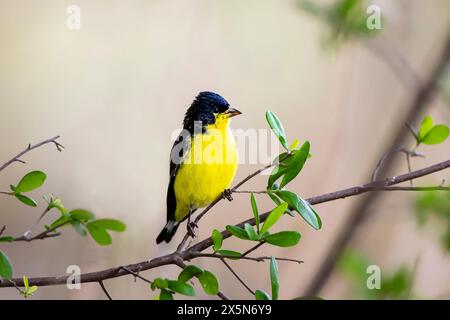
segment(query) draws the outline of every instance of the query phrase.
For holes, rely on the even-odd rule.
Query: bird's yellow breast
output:
[[[174,184],[174,188],[177,205],[175,215],[176,220],[179,221],[186,217],[190,210],[207,206],[219,196],[225,189],[229,188],[236,173],[238,162],[238,157],[235,139],[228,125],[229,119],[217,119],[215,124],[207,127],[207,131],[202,134],[197,134],[192,138],[189,152],[186,156],[177,173]]]

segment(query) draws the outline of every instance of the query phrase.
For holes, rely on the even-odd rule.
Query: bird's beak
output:
[[[230,118],[241,114],[243,113],[238,110],[231,107],[229,107],[227,111],[225,113],[229,119]]]

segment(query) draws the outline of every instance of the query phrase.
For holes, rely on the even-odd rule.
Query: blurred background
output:
[[[0,138],[0,163],[7,161],[27,145],[58,135],[66,149],[60,153],[50,144],[24,156],[25,164],[15,163],[0,174],[0,190],[5,190],[30,170],[43,170],[49,175],[46,184],[32,194],[39,204],[38,208],[27,207],[11,197],[0,197],[0,225],[7,225],[7,235],[20,235],[32,225],[46,205],[41,196],[52,193],[61,198],[67,208],[87,208],[101,217],[118,218],[127,224],[126,233],[113,233],[113,244],[106,247],[99,246],[89,237],[81,237],[70,228],[64,229],[62,237],[27,243],[0,243],[0,249],[8,255],[14,265],[14,276],[64,275],[68,265],[77,264],[83,273],[141,261],[173,251],[184,232],[180,232],[169,245],[156,246],[155,238],[165,223],[165,202],[172,132],[180,127],[186,109],[199,91],[217,91],[244,114],[233,121],[232,128],[268,128],[263,114],[269,108],[280,117],[290,139],[310,140],[313,156],[290,187],[305,198],[367,182],[374,167],[396,133],[417,90],[407,64],[419,78],[426,78],[443,48],[450,25],[450,3],[446,0],[407,0],[362,2],[362,13],[369,4],[378,4],[382,15],[382,29],[369,35],[351,31],[341,33],[320,10],[297,1],[253,0],[241,1],[137,1],[86,0],[68,1],[34,1],[0,0]],[[326,299],[371,298],[365,290],[365,277],[358,273],[366,260],[381,267],[384,280],[391,282],[393,297],[450,299],[450,253],[443,240],[450,227],[448,215],[432,215],[420,226],[417,212],[427,215],[418,193],[392,193],[384,192],[369,208],[368,218],[358,227],[345,253],[317,295]],[[315,206],[323,221],[323,229],[315,231],[299,219],[284,219],[277,228],[299,229],[303,236],[298,246],[288,249],[264,247],[258,253],[302,259],[303,265],[279,262],[281,299],[289,299],[304,295],[358,199],[354,197]],[[213,228],[219,229],[252,216],[249,195],[234,195],[234,202],[223,201],[200,223],[199,240],[207,237]],[[128,276],[104,281],[114,299],[149,299],[156,295],[145,283]],[[83,284],[81,290],[68,290],[65,286],[41,287],[32,299],[105,299],[98,284]],[[233,298],[252,298],[218,260],[198,259],[197,264],[215,272],[219,278],[222,291]],[[252,288],[270,290],[269,265],[265,263],[230,262]],[[450,123],[447,72],[435,98],[417,118],[416,128],[424,114],[431,114],[437,123]],[[413,159],[412,168],[416,169],[449,159],[450,141],[420,150],[428,156]],[[81,8],[81,30],[67,28],[67,7],[74,4]],[[179,267],[170,266],[143,272],[146,277],[176,277]],[[433,185],[450,178],[448,170],[415,181],[416,185]],[[261,165],[241,164],[235,180],[240,180]],[[249,182],[244,189],[259,190],[264,188],[267,177],[261,176]],[[403,156],[399,155],[391,172],[399,174],[407,171]],[[225,243],[228,249],[245,250],[248,245],[242,241],[230,240]],[[20,298],[14,288],[0,289],[0,298]],[[265,196],[258,196],[260,210],[270,210],[274,204]],[[336,1],[316,1],[323,8],[334,8]],[[59,215],[52,211],[41,224],[48,224]]]

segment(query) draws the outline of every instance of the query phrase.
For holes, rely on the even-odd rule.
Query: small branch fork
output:
[[[196,258],[204,257],[217,258],[223,261],[231,257],[214,255],[202,252],[211,247],[213,243],[211,236],[183,250],[176,250],[175,252],[146,261],[141,262],[125,266],[121,266],[95,272],[85,273],[80,276],[80,281],[83,283],[95,282],[99,283],[104,280],[125,276],[131,274],[141,279],[145,279],[138,274],[139,272],[167,265],[177,265],[181,267],[185,266],[184,261],[189,261]],[[440,171],[444,170],[450,167],[450,159],[431,166],[401,175],[391,177],[385,180],[377,181],[317,196],[307,199],[308,202],[313,205],[357,195],[372,191],[384,190],[389,191],[418,190],[422,191],[425,188],[415,187],[392,186]],[[66,283],[69,276],[49,277],[37,277],[28,279],[30,285],[45,286],[61,285]],[[24,287],[23,279],[19,278],[15,278],[10,281],[0,281],[0,287]],[[249,257],[248,255],[262,245],[262,243],[252,247],[239,258],[256,261],[263,261],[270,257]],[[246,222],[252,225],[256,224],[254,218],[251,218],[236,225],[243,226]],[[428,190],[448,190],[448,188],[439,186],[440,187],[424,187]],[[267,218],[270,212],[267,212],[260,215],[260,221],[264,222]],[[285,258],[276,258],[281,261],[289,261],[299,263],[303,261]],[[225,230],[221,232],[224,239],[228,239],[231,235]],[[222,292],[217,295],[222,299],[229,299]],[[261,172],[269,167],[266,167],[258,172]],[[150,282],[147,279],[143,281]],[[236,192],[235,187],[233,192]]]
[[[45,140],[34,145],[30,144],[23,150],[17,154],[17,155],[0,166],[0,171],[4,170],[6,168],[10,165],[15,162],[25,163],[25,161],[21,160],[21,157],[27,153],[44,145],[49,144],[54,144],[57,150],[61,152],[64,148],[65,147],[56,140],[60,138],[60,136],[55,136],[55,137]]]
[[[425,155],[414,150],[408,150],[408,149],[404,147],[400,147],[395,149],[394,149],[384,154],[377,164],[372,174],[371,181],[377,181],[379,178],[379,173],[383,167],[386,160],[392,156],[397,153],[403,153],[405,154],[408,167],[408,172],[411,172],[411,169],[410,158],[415,157],[424,157]]]

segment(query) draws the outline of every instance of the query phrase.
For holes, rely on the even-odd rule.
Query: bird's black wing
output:
[[[167,221],[174,220],[176,207],[176,200],[174,186],[175,178],[184,158],[188,153],[190,149],[190,134],[184,131],[178,136],[171,150],[170,161],[170,179],[167,194]]]

